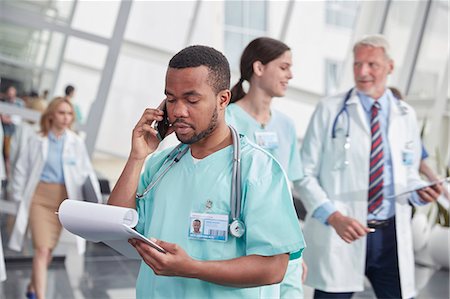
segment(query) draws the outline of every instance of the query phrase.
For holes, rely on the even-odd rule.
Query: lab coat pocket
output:
[[[337,170],[339,171],[344,170],[348,167],[349,163],[349,155],[348,157],[350,146],[350,142],[349,138],[343,135],[338,136],[334,137],[336,138],[332,138],[331,150],[332,156],[331,154],[332,160],[331,159],[332,166],[332,170]]]

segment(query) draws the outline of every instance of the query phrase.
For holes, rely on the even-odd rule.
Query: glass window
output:
[[[190,27],[195,6],[195,1],[134,1],[130,13],[125,34],[125,39],[138,44],[148,46],[170,52],[175,53],[185,46],[186,36]],[[200,27],[198,30],[202,30]]]
[[[327,0],[325,3],[325,20],[327,24],[350,29],[354,27],[355,22],[358,12],[359,4],[357,1],[335,0]]]
[[[412,49],[408,49],[410,39],[412,34],[418,34],[412,31],[413,25],[416,21],[416,17],[419,12],[418,8],[420,3],[417,1],[406,1],[396,0],[391,3],[385,26],[384,34],[388,40],[392,44],[390,51],[395,64],[395,68],[390,81],[392,85],[397,85],[401,77],[405,75],[402,70],[407,52]]]
[[[54,32],[50,32],[50,40],[47,51],[48,51],[45,58],[44,63],[46,68],[50,69],[55,70],[59,62],[61,52],[64,41],[64,36],[62,33]]]
[[[230,63],[230,67],[234,70],[238,70],[240,55],[247,44],[256,37],[265,36],[267,31],[267,6],[266,1],[238,1],[233,0],[229,1],[225,1],[225,32],[224,36],[225,40],[225,53]]]
[[[330,95],[336,93],[337,91],[339,81],[338,80],[341,75],[341,71],[343,66],[343,62],[340,62],[326,59],[325,64],[325,95]]]
[[[149,60],[145,60],[139,57],[135,57],[125,54],[121,54],[118,60],[105,110],[97,140],[96,148],[117,155],[126,156],[129,151],[131,134],[132,130],[146,108],[151,107],[157,107],[165,97],[164,92],[166,65]],[[110,134],[113,129],[115,134]],[[119,125],[121,129],[117,129]]]
[[[412,81],[409,90],[408,95],[413,95],[423,99],[433,100],[439,90],[439,85],[442,81],[443,75],[448,62],[449,23],[449,7],[447,3],[440,1],[433,1],[428,19],[416,64]]]
[[[65,61],[69,61],[75,63],[100,70],[103,68],[107,53],[108,49],[105,45],[100,44],[85,40],[73,37],[69,37],[68,40],[65,55],[64,57]]]
[[[45,53],[50,42],[50,34],[48,30],[41,30],[28,27],[19,26],[12,24],[0,22],[0,55],[6,57],[22,62],[39,65],[39,66],[43,64]]]
[[[80,121],[81,123],[85,123],[91,104],[96,98],[101,76],[101,72],[75,64],[68,62],[63,63],[56,87],[54,91],[54,96],[63,96],[65,88],[68,84],[75,86],[75,95],[73,100],[76,105],[80,108],[82,117]]]
[[[74,6],[74,0],[54,1],[41,1],[30,0],[26,1],[1,1],[2,3],[0,5],[4,5],[8,7],[15,8],[39,15],[45,18],[47,21],[59,23],[68,23]],[[78,1],[79,4],[82,1]]]
[[[78,1],[72,24],[72,28],[109,38],[112,36],[120,5],[120,1]]]
[[[59,33],[6,23],[0,22],[0,78],[3,80],[2,85],[9,80],[13,80],[20,93],[28,93],[32,90],[39,91],[42,86],[43,78],[53,78],[46,81],[53,81],[54,75],[61,52],[63,43],[63,34]]]

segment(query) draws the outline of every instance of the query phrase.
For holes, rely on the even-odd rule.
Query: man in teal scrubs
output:
[[[224,55],[210,47],[200,46],[191,46],[177,53],[170,61],[166,76],[165,92],[166,96],[165,104],[170,126],[166,134],[175,133],[177,137],[187,148],[187,152],[179,159],[169,155],[171,149],[156,153],[150,157],[141,176],[141,170],[147,156],[155,151],[159,143],[158,132],[150,125],[155,121],[163,121],[164,112],[159,109],[146,109],[133,131],[131,152],[125,167],[109,199],[109,204],[120,206],[136,208],[139,214],[139,222],[136,229],[165,249],[165,254],[138,240],[130,240],[143,259],[137,283],[137,298],[260,298],[260,286],[279,283],[285,274],[290,253],[301,251],[305,246],[291,198],[290,188],[286,176],[278,162],[268,153],[240,136],[240,144],[242,179],[242,198],[240,218],[245,225],[245,232],[242,237],[236,237],[228,232],[232,207],[230,203],[233,162],[233,140],[230,128],[226,125],[224,114],[230,99],[230,74],[229,65]],[[201,233],[192,233],[191,226],[196,218],[202,222]],[[145,192],[151,184],[155,186]],[[136,197],[136,192],[144,196]]]

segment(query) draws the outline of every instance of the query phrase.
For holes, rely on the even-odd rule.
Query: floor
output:
[[[77,254],[74,245],[66,246],[56,257],[50,267],[48,275],[48,298],[81,299],[92,299],[113,298],[122,299],[135,298],[135,283],[139,268],[139,261],[128,260],[120,256],[107,246],[100,243],[88,243],[85,255],[81,256]],[[28,240],[25,252],[20,254],[5,249],[7,280],[0,283],[0,298],[10,299],[25,298],[25,291],[31,275],[31,245]],[[417,286],[419,290],[418,299],[449,299],[449,270],[440,270],[416,265]],[[94,160],[95,168],[103,174],[107,174],[112,186],[116,181],[125,162],[124,159],[112,159],[108,155],[95,153]],[[7,216],[0,213],[0,226],[3,239],[3,245],[7,243],[6,237],[7,233]],[[376,298],[368,284],[366,290],[353,296],[353,298]],[[313,290],[305,285],[305,298],[312,298]]]
[[[139,267],[139,261],[127,260],[120,256],[104,244],[89,243],[85,256],[79,256],[74,250],[67,255],[65,259],[58,256],[49,269],[48,282],[48,298],[63,299],[101,299],[105,298],[116,299],[122,299],[135,298],[135,282]],[[16,257],[7,259],[7,280],[0,284],[0,298],[25,298],[24,294],[31,275],[31,259]],[[449,272],[444,270],[438,270],[417,266],[416,271],[421,288],[417,299],[442,299],[449,298]],[[366,290],[352,297],[358,299],[375,298],[369,285]],[[312,289],[305,285],[305,298],[312,298]]]

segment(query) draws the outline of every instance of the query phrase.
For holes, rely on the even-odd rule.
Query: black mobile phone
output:
[[[162,108],[161,108],[163,111],[164,112],[163,119],[162,121],[156,122],[156,128],[158,132],[158,136],[160,140],[163,140],[166,136],[170,123],[168,118],[167,107],[166,109],[166,104],[164,101]]]

